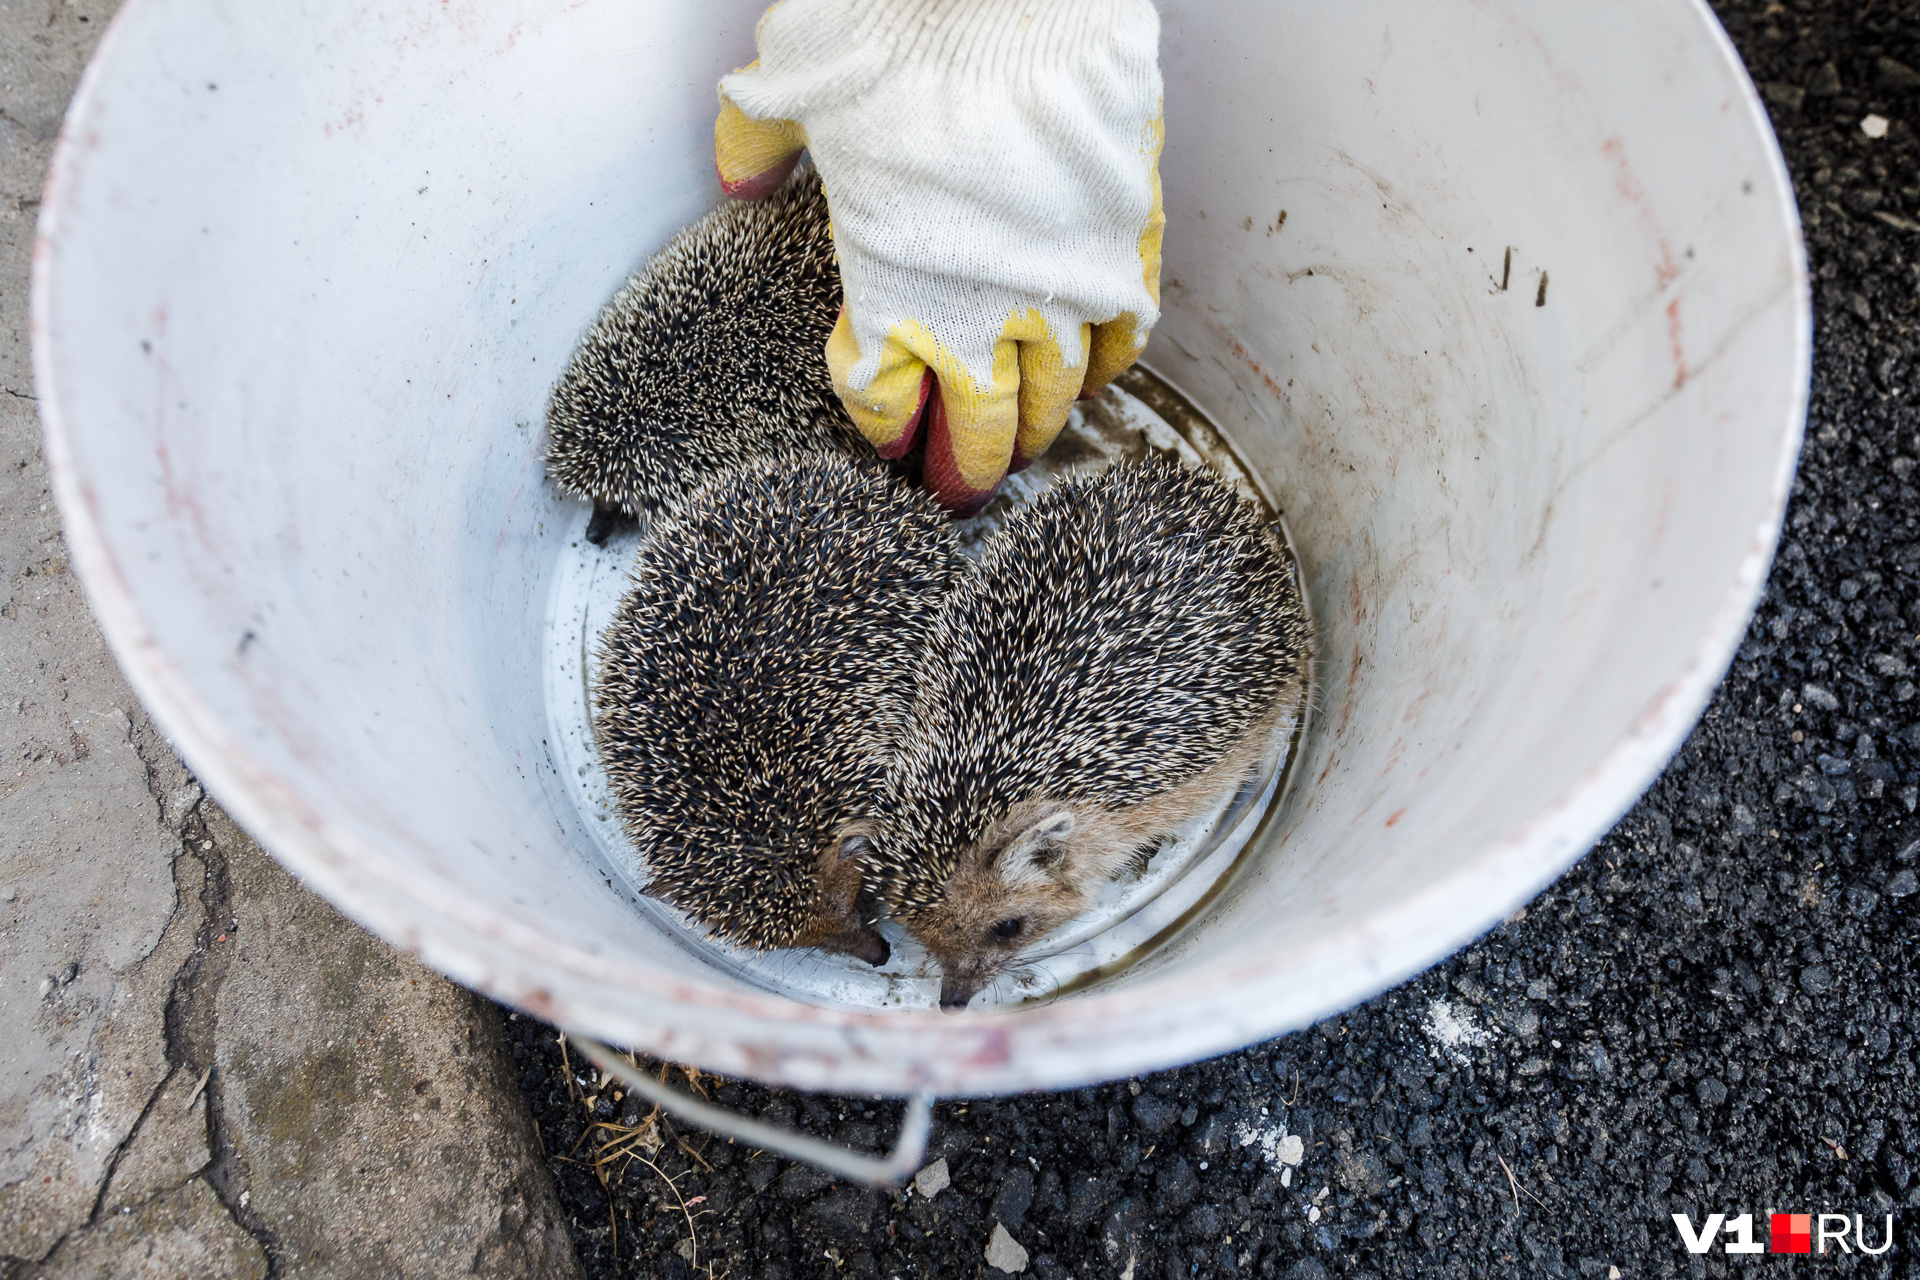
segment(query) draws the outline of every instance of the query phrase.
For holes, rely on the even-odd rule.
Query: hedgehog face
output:
[[[963,853],[939,905],[916,921],[915,934],[943,966],[941,1008],[963,1009],[978,991],[993,981],[1021,951],[1086,909],[1097,889],[1125,865],[1131,851],[1100,807],[1037,799],[1016,806]]]

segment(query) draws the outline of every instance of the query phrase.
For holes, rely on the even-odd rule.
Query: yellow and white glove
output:
[[[1163,136],[1157,14],[1148,0],[783,0],[767,11],[758,28],[759,61],[722,79],[715,163],[728,194],[753,200],[776,190],[807,147],[827,193],[846,304],[826,351],[835,386],[855,423],[888,458],[904,455],[925,432],[927,485],[949,509],[963,513],[982,506],[1007,474],[1041,455],[1057,436],[1077,395],[1092,394],[1136,359],[1158,314],[1162,208],[1157,164]]]

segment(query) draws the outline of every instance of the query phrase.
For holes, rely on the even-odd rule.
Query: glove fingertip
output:
[[[731,198],[749,201],[758,201],[771,195],[783,185],[798,164],[800,154],[796,152],[791,156],[756,174],[730,181],[716,156],[715,171],[724,193]]]
[[[920,439],[927,420],[930,404],[934,399],[932,392],[937,382],[931,370],[926,370],[923,375],[918,402],[906,417],[897,435],[885,444],[876,444],[876,450],[882,459],[893,461],[906,456]]]
[[[926,426],[927,442],[923,481],[938,503],[956,518],[964,518],[977,514],[995,494],[1004,478],[1005,471],[983,490],[967,480],[956,460],[942,397],[934,394],[929,401]]]

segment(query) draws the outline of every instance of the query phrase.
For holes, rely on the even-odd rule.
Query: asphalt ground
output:
[[[1351,1012],[1267,1045],[1150,1077],[1072,1092],[939,1105],[933,1143],[952,1185],[900,1198],[836,1184],[818,1172],[644,1119],[644,1110],[591,1092],[575,1055],[570,1078],[552,1029],[515,1017],[507,1028],[586,1270],[595,1277],[1003,1276],[984,1259],[998,1223],[1026,1253],[1028,1275],[1159,1280],[1207,1276],[1619,1276],[1920,1273],[1920,1088],[1916,1088],[1916,873],[1920,871],[1920,359],[1920,3],[1891,0],[1733,0],[1715,5],[1768,101],[1799,195],[1814,275],[1815,363],[1808,435],[1780,552],[1748,638],[1705,716],[1657,783],[1609,836],[1521,915],[1446,962]],[[1770,1211],[1860,1215],[1876,1248],[1892,1215],[1893,1249],[1792,1258],[1686,1252],[1670,1214],[1754,1213],[1753,1239],[1766,1244]],[[898,1106],[800,1095],[704,1077],[698,1085],[726,1104],[876,1151],[892,1141]],[[1877,141],[1860,129],[1869,112],[1893,122]]]

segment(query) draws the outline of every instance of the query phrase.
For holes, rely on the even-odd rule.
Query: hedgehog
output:
[[[681,909],[712,935],[753,950],[813,946],[883,965],[889,953],[864,876],[870,845],[867,817],[910,702],[914,665],[933,615],[964,569],[953,525],[933,500],[872,464],[823,454],[803,460],[765,459],[727,472],[649,525],[641,540],[628,591],[603,635],[595,691],[595,736],[625,827],[649,875],[646,892]]]
[[[1022,949],[1088,908],[1101,886],[1145,860],[1168,834],[1243,784],[1281,724],[1304,704],[1311,633],[1291,560],[1274,530],[1217,475],[1156,456],[1057,484],[1012,518],[963,576],[930,624],[912,707],[877,809],[871,879],[886,908],[940,962],[942,1008],[961,1009]]]
[[[594,540],[602,544],[613,522],[670,509],[723,471],[762,456],[806,456],[828,451],[858,457],[877,456],[846,415],[832,385],[823,353],[842,301],[826,200],[816,173],[807,166],[764,202],[729,202],[679,232],[617,291],[588,332],[549,397],[547,473],[564,491],[596,504]]]

